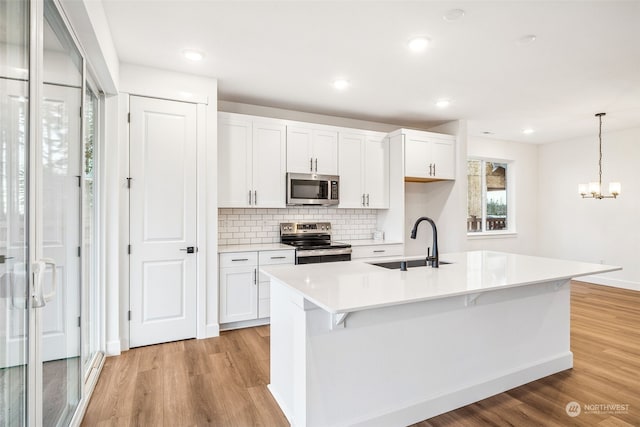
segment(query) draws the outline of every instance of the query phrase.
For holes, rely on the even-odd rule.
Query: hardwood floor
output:
[[[240,426],[288,426],[287,422],[266,387],[269,379],[269,327],[265,326],[222,333],[220,337],[203,340],[190,340],[134,349],[107,360],[84,419],[83,426]],[[574,368],[539,380],[419,423],[415,427],[448,426],[640,426],[640,292],[572,282],[571,347],[574,354]],[[566,410],[567,403],[577,401],[582,411],[577,417],[568,417]],[[602,405],[617,405],[618,412]]]

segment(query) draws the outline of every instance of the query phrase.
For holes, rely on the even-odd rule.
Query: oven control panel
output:
[[[280,235],[306,234],[331,234],[331,223],[325,222],[310,222],[306,223],[280,223]]]

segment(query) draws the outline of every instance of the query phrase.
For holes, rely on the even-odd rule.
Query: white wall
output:
[[[493,250],[532,255],[536,254],[537,246],[537,234],[538,224],[537,220],[538,176],[537,145],[476,137],[469,137],[468,146],[468,157],[480,157],[480,158],[511,161],[512,174],[507,178],[514,178],[506,184],[513,192],[515,205],[508,208],[515,217],[516,234],[495,236],[467,237],[467,250]]]
[[[622,266],[624,270],[589,278],[589,281],[632,289],[640,290],[640,263],[637,258],[640,253],[640,128],[614,132],[603,132],[603,188],[608,191],[608,181],[618,181],[622,183],[621,198],[597,200],[591,199],[582,200],[578,194],[578,184],[597,180],[598,152],[597,135],[539,146],[538,157],[539,166],[538,209],[538,251],[540,255]]]

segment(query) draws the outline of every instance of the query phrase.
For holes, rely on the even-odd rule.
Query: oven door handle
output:
[[[296,254],[298,258],[303,257],[318,256],[341,255],[352,254],[352,248],[341,248],[339,249],[325,249],[303,250],[298,250]]]

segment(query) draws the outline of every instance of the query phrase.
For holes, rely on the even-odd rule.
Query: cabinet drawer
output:
[[[352,259],[367,258],[375,257],[398,256],[403,256],[403,244],[393,244],[391,245],[382,245],[360,246],[356,246],[352,247]]]
[[[295,250],[280,250],[278,251],[259,251],[259,262],[260,266],[268,265],[285,264],[295,264]]]
[[[247,266],[256,266],[258,263],[258,252],[233,252],[231,253],[224,253],[220,254],[220,268],[234,267]]]

